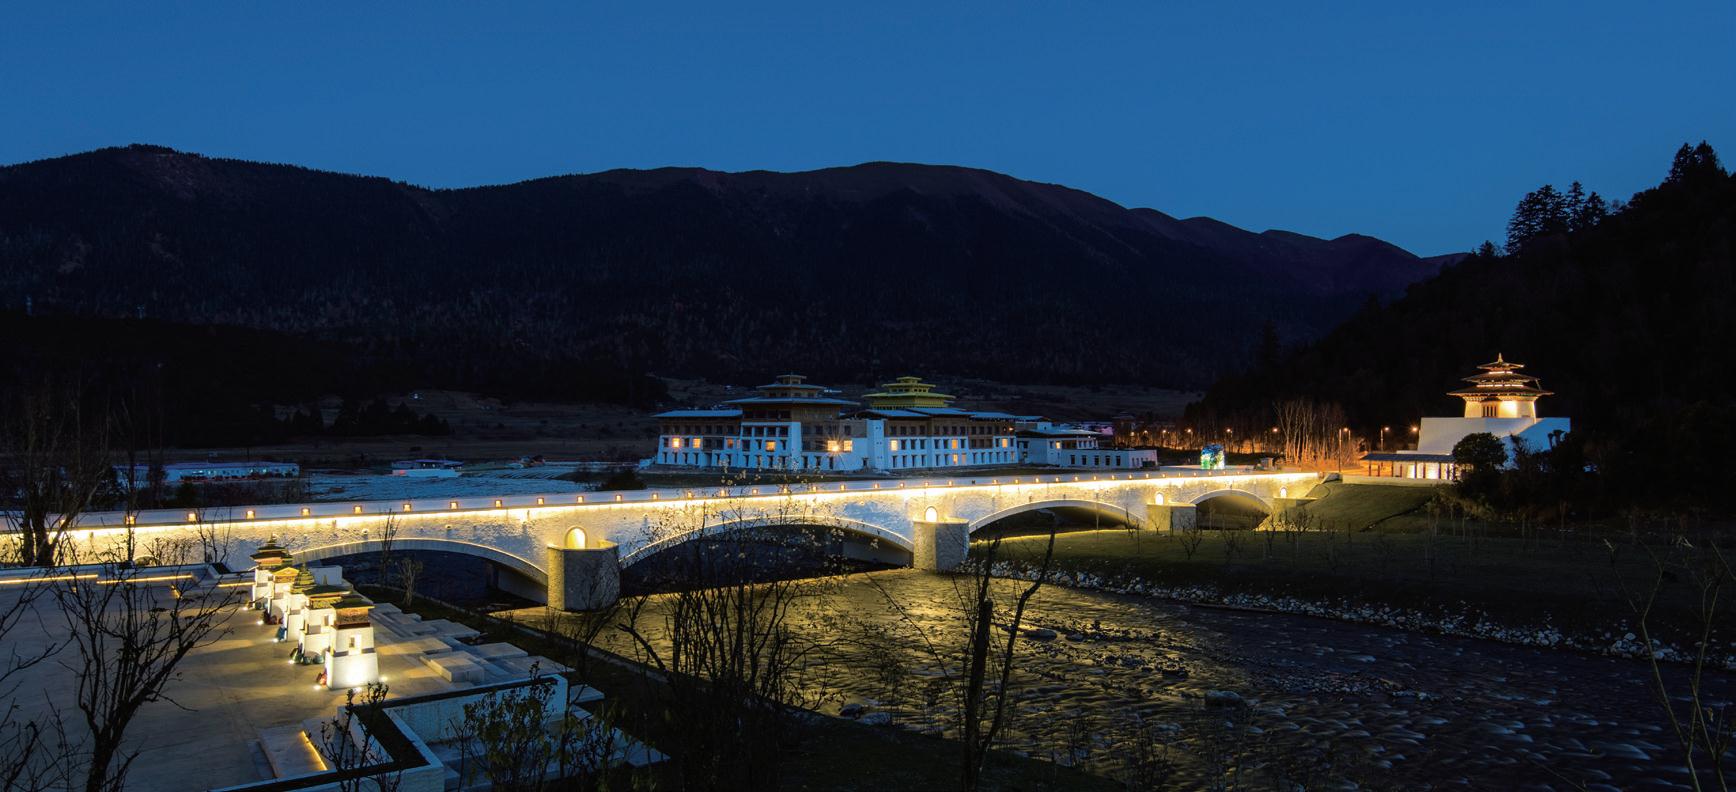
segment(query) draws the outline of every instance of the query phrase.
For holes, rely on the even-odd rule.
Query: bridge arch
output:
[[[1026,512],[1057,508],[1077,508],[1092,511],[1100,515],[1135,526],[1141,525],[1141,517],[1120,506],[1098,501],[1079,499],[1050,499],[1019,504],[1001,509],[985,516],[969,522],[968,531],[973,533],[994,522]]]
[[[901,550],[914,553],[914,546],[909,539],[889,529],[863,521],[843,517],[827,516],[806,520],[772,517],[748,517],[705,526],[654,541],[634,549],[621,557],[620,566],[625,569],[660,552],[704,536],[716,536],[744,529],[797,526],[811,526],[823,528],[837,528],[848,532],[889,543]]]
[[[547,572],[535,564],[523,558],[489,546],[456,540],[432,538],[402,537],[393,540],[393,551],[414,550],[448,552],[479,557],[508,568],[546,587],[548,581]],[[309,549],[291,549],[296,563],[316,561],[343,556],[380,551],[383,543],[378,538],[331,544]]]
[[[1220,489],[1207,492],[1192,499],[1191,503],[1197,506],[1215,499],[1226,498],[1257,507],[1268,513],[1272,513],[1275,509],[1275,505],[1265,498],[1250,491],[1234,489]]]

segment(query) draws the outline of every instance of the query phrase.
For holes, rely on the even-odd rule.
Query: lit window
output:
[[[776,440],[767,440],[765,443],[765,450],[769,452],[777,450],[778,444]]]
[[[900,447],[900,441],[896,440],[890,440],[889,443],[889,447],[891,451],[898,451]]]
[[[669,442],[671,448],[682,448],[682,439],[678,437],[672,437]]]

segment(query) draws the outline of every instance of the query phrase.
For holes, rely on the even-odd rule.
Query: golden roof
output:
[[[1507,362],[1499,353],[1495,362],[1478,365],[1482,372],[1462,379],[1466,382],[1472,383],[1473,387],[1452,391],[1447,394],[1469,400],[1483,400],[1509,398],[1534,398],[1552,393],[1541,388],[1538,378],[1517,372],[1524,364]]]
[[[293,555],[277,544],[273,536],[248,557],[257,562],[275,559],[283,563],[289,562]]]

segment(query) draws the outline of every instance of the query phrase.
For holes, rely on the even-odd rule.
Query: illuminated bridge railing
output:
[[[82,529],[183,525],[213,522],[233,523],[320,520],[399,513],[404,515],[461,514],[581,507],[618,507],[625,504],[663,504],[673,501],[734,501],[783,498],[791,495],[862,494],[885,491],[987,488],[1171,480],[1183,481],[1200,478],[1222,480],[1296,474],[1292,471],[1169,471],[1100,472],[1062,472],[1028,475],[935,477],[922,479],[877,479],[787,484],[760,484],[724,487],[653,488],[638,490],[572,492],[516,495],[345,501],[246,506],[143,510],[130,515],[120,511],[84,513],[76,523]]]

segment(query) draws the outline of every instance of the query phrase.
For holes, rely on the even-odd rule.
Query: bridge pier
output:
[[[1147,522],[1154,530],[1169,531],[1189,530],[1197,526],[1197,507],[1191,503],[1158,503],[1146,505]]]
[[[963,564],[968,554],[969,538],[969,524],[962,520],[913,520],[914,533],[913,568],[932,571],[953,571]]]
[[[612,604],[618,599],[620,590],[620,568],[618,546],[613,543],[600,543],[598,547],[572,548],[551,546],[547,548],[547,564],[548,574],[547,605],[553,609],[571,611],[595,610]]]

